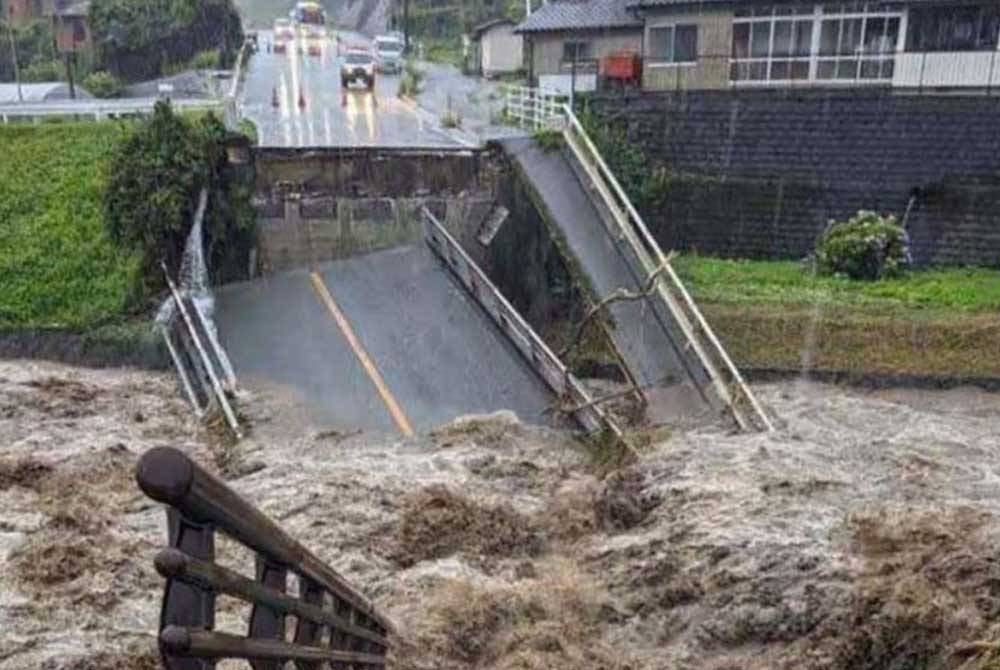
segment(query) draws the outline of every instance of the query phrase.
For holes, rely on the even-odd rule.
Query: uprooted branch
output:
[[[633,302],[648,298],[656,289],[658,279],[667,269],[674,256],[673,251],[655,270],[649,274],[641,291],[633,291],[623,288],[617,289],[594,305],[591,308],[577,326],[574,336],[566,346],[559,353],[559,357],[565,360],[566,356],[578,347],[586,328],[593,319],[612,304],[620,302]]]

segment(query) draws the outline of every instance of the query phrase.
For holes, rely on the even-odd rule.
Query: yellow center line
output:
[[[384,379],[374,363],[364,348],[345,315],[337,304],[325,283],[318,273],[312,272],[310,276],[314,288],[320,299],[328,309],[347,342],[374,385],[378,393],[400,431],[407,437],[411,437],[415,434],[412,425],[388,387]]]

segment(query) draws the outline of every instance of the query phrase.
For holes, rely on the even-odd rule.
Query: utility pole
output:
[[[404,53],[409,53],[410,45],[410,19],[409,14],[410,4],[410,0],[403,0],[403,22],[404,44]]]
[[[71,52],[67,52],[65,55],[65,61],[67,77],[69,88],[70,99],[76,99],[75,86],[73,72],[73,62],[75,59],[75,54]]]
[[[19,103],[24,101],[20,78],[19,64],[13,25],[13,19],[7,21],[7,25],[9,37],[12,56],[12,61],[13,65]]]

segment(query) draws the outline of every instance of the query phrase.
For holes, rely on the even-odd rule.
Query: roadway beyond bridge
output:
[[[217,294],[216,318],[221,338],[243,383],[264,380],[293,388],[300,394],[318,425],[339,430],[393,431],[408,432],[428,429],[462,415],[507,409],[515,411],[525,422],[546,423],[553,397],[545,385],[427,247],[422,244],[376,252],[317,266],[316,272],[300,271],[224,287]]]
[[[379,75],[373,93],[354,86],[342,90],[339,74],[341,58],[337,41],[331,40],[318,44],[320,52],[310,56],[306,41],[300,38],[290,43],[286,53],[275,53],[264,45],[273,43],[273,33],[264,31],[260,36],[260,50],[249,61],[241,103],[241,114],[256,123],[261,146],[305,147],[332,146],[452,147],[461,146],[461,142],[439,127],[438,119],[398,97],[399,75]],[[371,38],[348,32],[340,32],[341,45],[365,44]]]

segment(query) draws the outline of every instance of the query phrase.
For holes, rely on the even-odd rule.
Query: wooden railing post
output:
[[[292,660],[299,670],[313,670],[322,667],[385,668],[391,625],[358,590],[220,481],[176,449],[156,448],[144,454],[135,473],[140,487],[149,497],[168,505],[169,547],[158,553],[154,565],[166,581],[159,637],[164,664],[168,670],[211,670],[218,659],[246,659],[255,670],[279,670]],[[214,534],[218,530],[252,550],[257,558],[254,580],[214,563]],[[240,637],[214,631],[216,594],[228,595],[252,604],[248,635]],[[298,598],[287,594],[288,573],[296,575],[299,585]],[[287,617],[296,616],[295,640],[286,643]],[[330,629],[329,644],[323,644],[324,629]]]

